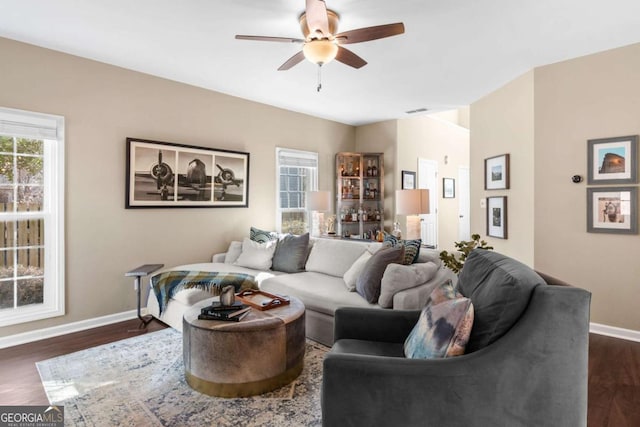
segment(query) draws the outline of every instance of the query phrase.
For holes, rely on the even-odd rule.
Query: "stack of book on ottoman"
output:
[[[239,321],[247,315],[251,309],[251,307],[244,304],[240,301],[236,301],[231,305],[223,305],[218,302],[214,302],[210,305],[202,308],[201,313],[197,319],[208,320]]]

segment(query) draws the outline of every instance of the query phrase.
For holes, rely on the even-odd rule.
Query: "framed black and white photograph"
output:
[[[587,232],[594,233],[638,234],[637,193],[637,187],[607,187],[603,188],[587,188]]]
[[[416,172],[403,170],[402,173],[402,189],[416,189]]]
[[[638,135],[628,136],[588,140],[588,184],[630,184],[637,183],[637,151]]]
[[[451,178],[443,178],[443,198],[455,198],[455,179]]]
[[[127,162],[125,208],[196,207],[248,207],[249,153],[193,146],[173,143],[131,138],[127,138],[126,143]]]
[[[509,189],[509,159],[510,161],[509,154],[501,155],[485,159],[485,190],[505,189]]]
[[[507,220],[507,196],[500,196],[496,197],[487,197],[487,236],[505,239],[507,239],[508,235]]]

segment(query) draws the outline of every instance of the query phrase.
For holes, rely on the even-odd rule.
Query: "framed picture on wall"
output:
[[[604,187],[600,188],[587,188],[587,232],[594,233],[638,234],[638,220],[637,187]]]
[[[416,172],[403,170],[402,173],[402,189],[416,189]]]
[[[638,135],[628,136],[588,140],[588,184],[630,184],[637,183],[637,151]]]
[[[494,237],[503,239],[507,239],[508,235],[507,220],[507,196],[500,196],[496,197],[487,197],[487,215],[486,219],[487,223],[487,236]]]
[[[508,153],[501,155],[485,159],[485,190],[504,189],[509,189],[509,179],[510,169],[509,162],[510,158]]]
[[[455,198],[455,179],[451,178],[443,178],[443,198]]]
[[[224,207],[248,207],[249,153],[200,147],[173,143],[131,138],[126,138],[126,174],[125,207],[130,208]]]

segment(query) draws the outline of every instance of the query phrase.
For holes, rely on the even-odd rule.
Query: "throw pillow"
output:
[[[456,291],[450,279],[435,287],[431,293],[429,300],[431,304],[438,304],[445,301],[457,298],[463,297],[463,295]]]
[[[250,240],[261,243],[264,243],[270,241],[277,241],[278,237],[276,232],[262,230],[251,226],[250,231]]]
[[[299,236],[288,234],[278,241],[276,247],[272,263],[272,270],[290,273],[295,273],[303,271],[308,254],[309,238],[309,232]]]
[[[369,258],[364,267],[356,282],[356,292],[362,296],[367,301],[372,304],[377,302],[379,298],[381,290],[381,281],[386,268],[390,263],[401,263],[404,256],[404,246],[398,246],[396,247],[382,248]]]
[[[367,262],[373,255],[368,250],[363,253],[343,275],[343,279],[348,290],[352,292],[356,291],[356,285],[357,279],[361,274],[364,269]]]
[[[242,245],[242,252],[234,264],[240,266],[257,270],[269,270],[272,264],[272,260],[276,247],[276,242],[272,241],[264,243],[258,243],[248,238],[244,238]]]
[[[411,265],[391,264],[386,268],[381,281],[381,292],[377,304],[384,308],[393,308],[394,297],[398,292],[424,284],[432,280],[438,272],[438,266],[430,261],[426,263],[416,263]]]
[[[392,246],[405,245],[405,256],[402,264],[407,265],[414,263],[418,261],[421,245],[421,239],[411,240],[402,240],[390,234],[385,232],[384,242],[388,242]]]
[[[444,358],[464,354],[465,349],[473,324],[474,310],[471,302],[468,298],[462,297],[444,301],[438,304],[427,304],[421,313],[418,321],[404,343],[404,350],[406,358],[419,358],[423,359]]]
[[[236,241],[232,241],[230,244],[225,256],[224,263],[227,264],[234,264],[237,259],[240,255],[242,251],[242,242]]]
[[[495,252],[481,249],[474,249],[465,260],[464,266],[459,275],[458,290],[466,297],[470,298],[473,303],[475,311],[475,324],[468,345],[468,351],[472,352],[487,346],[501,337],[515,324],[525,310],[528,304],[535,287],[546,283],[537,273],[527,266],[515,260]]]

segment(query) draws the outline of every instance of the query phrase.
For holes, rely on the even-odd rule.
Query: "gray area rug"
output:
[[[185,381],[182,357],[182,335],[170,328],[150,333],[40,362],[37,365],[47,396],[52,404],[64,405],[66,426],[112,426],[116,425],[141,426],[321,426],[320,390],[322,381],[322,359],[328,348],[307,340],[303,372],[292,384],[263,395],[246,398],[215,398],[192,390]]]

